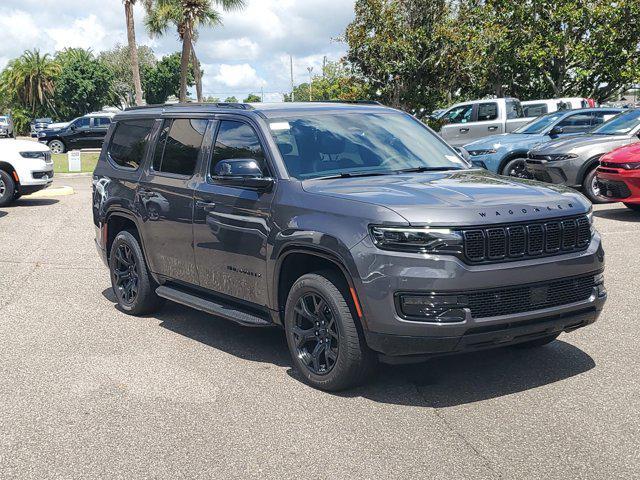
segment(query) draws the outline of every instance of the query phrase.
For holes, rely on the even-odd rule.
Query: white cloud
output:
[[[59,50],[69,47],[91,48],[97,51],[101,50],[107,34],[106,30],[95,15],[92,14],[85,18],[77,19],[69,26],[45,29],[45,32],[54,40],[54,49]]]
[[[258,44],[245,37],[240,38],[234,38],[216,41],[206,44],[202,47],[196,44],[196,48],[204,48],[205,53],[210,60],[227,61],[246,61],[255,60],[258,56],[260,52],[260,48]]]
[[[236,65],[221,64],[219,67],[218,74],[213,77],[214,81],[219,84],[234,89],[254,89],[263,87],[268,83],[258,75],[256,71],[251,65],[245,63]]]

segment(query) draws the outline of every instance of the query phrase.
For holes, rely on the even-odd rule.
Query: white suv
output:
[[[7,206],[22,195],[30,194],[48,187],[53,181],[53,162],[49,148],[42,144],[31,141],[3,139],[0,142],[0,207]]]

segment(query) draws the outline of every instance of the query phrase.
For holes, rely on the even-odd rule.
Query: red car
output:
[[[597,181],[601,195],[613,201],[619,201],[624,203],[628,208],[640,212],[640,143],[634,143],[616,149],[602,156],[600,160],[600,165],[596,171]]]

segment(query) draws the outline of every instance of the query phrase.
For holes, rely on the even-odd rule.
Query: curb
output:
[[[72,195],[75,193],[73,187],[63,186],[61,187],[44,189],[34,193],[30,195],[26,195],[22,198],[42,198],[59,196],[63,196]]]
[[[54,179],[62,177],[63,178],[67,178],[86,177],[90,177],[94,174],[91,172],[75,172],[73,173],[55,173],[54,175]]]

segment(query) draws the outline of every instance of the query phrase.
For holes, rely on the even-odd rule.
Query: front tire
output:
[[[8,206],[14,201],[15,193],[15,183],[13,179],[10,174],[3,170],[0,170],[0,207]]]
[[[596,172],[597,168],[592,168],[586,175],[583,182],[583,192],[589,199],[593,204],[600,204],[609,202],[604,196],[600,195],[600,188],[597,183]]]
[[[516,158],[509,161],[504,167],[502,171],[502,175],[507,176],[530,179],[531,175],[527,172],[526,167],[526,158]]]
[[[60,140],[51,140],[48,144],[48,146],[52,152],[52,153],[56,154],[60,154],[65,153],[66,149],[65,143]]]
[[[285,309],[285,328],[287,341],[295,368],[302,376],[305,382],[316,388],[328,391],[338,391],[355,386],[365,381],[373,372],[376,362],[375,354],[368,349],[355,321],[345,293],[339,288],[340,282],[332,271],[305,274],[297,280],[290,290]]]
[[[638,204],[624,203],[625,206],[630,209],[637,212],[640,212],[640,204]]]
[[[109,263],[113,290],[120,308],[125,312],[132,315],[142,315],[150,313],[160,308],[164,302],[155,292],[157,286],[149,274],[147,269],[142,250],[136,237],[128,231],[121,231],[114,240],[110,252]]]

